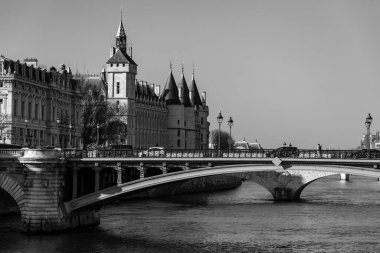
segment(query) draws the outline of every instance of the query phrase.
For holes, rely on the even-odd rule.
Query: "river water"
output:
[[[122,202],[101,209],[101,226],[52,235],[28,235],[17,232],[20,216],[0,217],[0,252],[66,252],[70,253],[79,252],[380,252],[380,182],[372,178],[352,177],[350,182],[339,181],[338,177],[329,177],[317,181],[308,186],[301,195],[302,201],[295,203],[275,203],[267,191],[254,183],[246,181],[238,188],[233,190],[177,196],[164,198]]]

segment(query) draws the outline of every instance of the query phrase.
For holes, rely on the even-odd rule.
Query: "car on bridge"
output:
[[[164,157],[165,155],[165,151],[164,147],[160,147],[156,146],[157,147],[151,147],[147,149],[149,150],[145,150],[143,151],[138,153],[138,156],[141,157]]]
[[[352,158],[357,159],[363,158],[368,158],[368,150],[366,149],[362,149],[352,154]],[[380,150],[374,149],[370,149],[369,152],[369,158],[371,159],[380,158]]]
[[[298,157],[300,152],[299,151],[297,147],[289,146],[284,146],[279,148],[278,148],[274,150],[270,151],[267,153],[267,157],[288,157],[296,158]]]

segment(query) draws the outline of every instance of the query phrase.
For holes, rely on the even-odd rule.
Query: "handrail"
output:
[[[274,157],[285,158],[312,159],[380,159],[380,151],[372,150],[368,153],[367,150],[328,150],[300,149],[289,150],[273,149],[260,149],[256,150],[234,149],[227,150],[205,149],[201,150],[197,149],[190,149],[186,150],[182,149],[173,149],[158,151],[151,151],[144,149],[122,150],[114,149],[116,150],[104,149],[91,150],[71,149],[63,149],[63,154],[65,158],[142,158],[194,158],[276,158]]]

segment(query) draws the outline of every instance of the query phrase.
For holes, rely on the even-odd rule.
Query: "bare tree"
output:
[[[224,131],[220,131],[220,149],[228,149],[229,147],[229,143],[233,143],[234,142],[233,138],[230,138],[229,133],[228,133]],[[215,149],[218,149],[219,141],[219,130],[217,129],[215,129],[210,132],[210,141],[213,145]]]
[[[94,146],[116,143],[124,143],[127,135],[127,125],[123,122],[126,122],[127,108],[125,105],[121,105],[111,104],[104,100],[104,93],[101,87],[90,84],[85,84],[83,88],[83,99],[84,103],[83,118],[84,131],[83,132],[83,138],[84,146]],[[97,139],[99,134],[99,140]],[[86,83],[82,80],[83,83]]]
[[[10,115],[8,114],[0,113],[0,135],[1,141],[2,139],[5,144],[6,137],[3,134],[4,130],[5,130],[9,127],[11,119]]]

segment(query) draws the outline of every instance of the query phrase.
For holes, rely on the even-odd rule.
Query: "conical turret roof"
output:
[[[182,104],[183,104],[187,107],[190,107],[191,105],[191,103],[189,95],[189,91],[187,83],[184,76],[183,69],[180,82],[179,80],[178,87],[180,91],[179,98]]]
[[[126,37],[126,35],[125,30],[121,19],[119,25],[116,35],[116,37]]]
[[[179,96],[178,93],[178,89],[173,76],[172,71],[170,71],[170,73],[166,83],[161,97],[166,100],[166,104],[180,104]]]
[[[192,80],[190,88],[191,95],[190,99],[192,104],[196,106],[198,106],[202,105],[202,103],[197,87],[194,77],[194,73],[193,72],[192,79]]]

